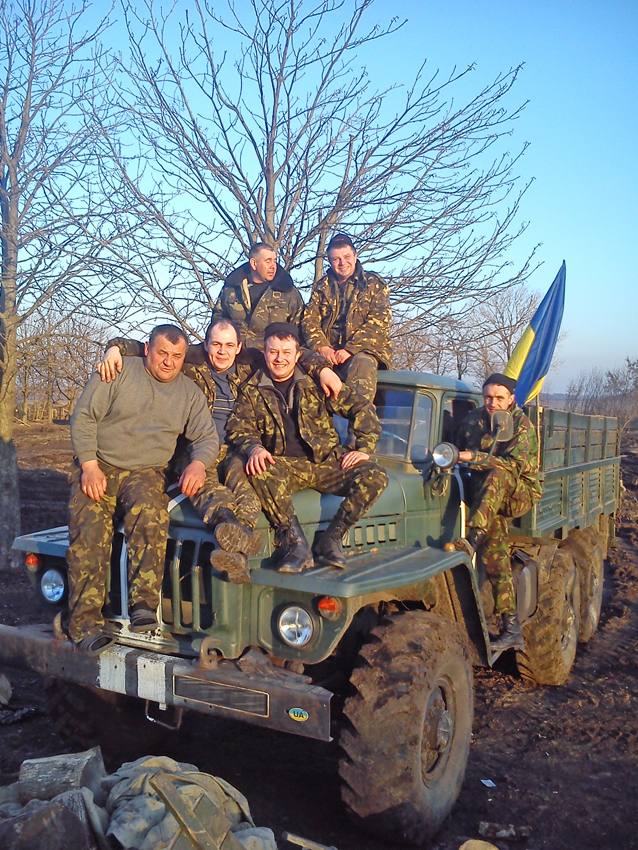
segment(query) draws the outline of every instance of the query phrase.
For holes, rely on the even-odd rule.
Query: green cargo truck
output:
[[[437,830],[459,795],[469,751],[473,711],[473,665],[493,665],[488,632],[493,599],[481,565],[445,545],[464,532],[464,469],[435,464],[433,449],[443,441],[450,441],[466,413],[482,403],[479,395],[464,383],[432,375],[401,371],[380,373],[376,403],[383,430],[374,457],[388,472],[390,484],[373,508],[343,540],[349,563],[344,571],[321,567],[296,575],[278,574],[272,566],[273,534],[262,516],[263,549],[253,561],[251,583],[235,586],[214,573],[208,561],[213,539],[183,495],[173,497],[161,609],[161,630],[143,636],[129,632],[126,601],[126,551],[120,531],[114,534],[107,611],[119,643],[95,658],[83,656],[53,627],[0,628],[0,662],[26,667],[64,682],[58,693],[72,695],[68,707],[80,713],[84,694],[121,721],[130,704],[143,705],[147,718],[177,728],[184,710],[222,716],[327,741],[339,735],[343,802],[363,827],[396,842],[423,845]],[[568,677],[579,641],[589,641],[596,629],[602,601],[604,559],[620,491],[617,420],[532,407],[528,412],[539,434],[543,495],[538,505],[511,526],[512,555],[525,648],[516,657],[521,676],[538,684],[559,685]],[[66,527],[19,537],[13,545],[24,553],[39,599],[53,611],[66,597]],[[295,508],[309,540],[331,520],[340,499],[308,490],[294,495]]]

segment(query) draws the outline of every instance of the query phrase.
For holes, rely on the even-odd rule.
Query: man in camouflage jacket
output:
[[[246,467],[265,514],[275,530],[276,540],[283,549],[279,572],[297,573],[312,566],[315,562],[342,568],[346,565],[340,542],[345,533],[372,505],[387,485],[387,474],[369,459],[381,432],[381,426],[371,403],[345,384],[336,399],[327,398],[297,366],[300,355],[299,342],[296,328],[286,324],[273,324],[266,329],[264,351],[266,366],[241,387],[227,424],[228,439],[246,460]],[[314,547],[315,560],[294,511],[292,493],[306,488],[343,496],[343,500],[333,519]],[[342,447],[332,419],[333,413],[349,418],[356,442],[354,450],[348,451]]]
[[[303,301],[288,272],[277,265],[275,250],[264,243],[257,243],[251,249],[248,256],[248,262],[237,268],[226,278],[214,308],[212,319],[223,318],[231,320],[238,328],[246,346],[262,349],[263,344],[264,327],[273,322],[287,322],[299,326],[303,310]]]
[[[514,394],[516,380],[497,372],[488,378],[483,387],[484,406],[469,414],[460,428],[457,440],[460,461],[468,462],[476,473],[473,478],[466,538],[455,541],[455,546],[471,555],[479,551],[485,566],[487,575],[492,585],[496,613],[503,615],[503,628],[497,640],[492,643],[492,648],[497,651],[512,648],[523,649],[523,640],[516,610],[515,588],[512,573],[508,535],[507,520],[519,517],[528,512],[541,495],[541,487],[539,479],[538,446],[536,431],[523,411],[516,405]],[[513,423],[513,436],[507,443],[497,443],[492,456],[490,450],[494,441],[490,420],[491,414],[497,410],[510,410]]]
[[[330,267],[326,275],[314,285],[301,323],[306,345],[318,351],[332,363],[347,385],[355,389],[369,401],[373,402],[376,390],[378,368],[392,368],[392,356],[390,338],[391,314],[388,286],[376,273],[363,271],[351,240],[346,234],[336,234],[329,243],[327,253]]]
[[[248,581],[250,576],[247,556],[257,554],[261,545],[261,535],[253,532],[261,511],[261,505],[245,473],[243,460],[233,452],[229,452],[226,437],[226,424],[240,387],[259,369],[265,367],[263,353],[257,349],[243,347],[237,327],[227,319],[215,319],[207,330],[204,343],[189,346],[182,370],[203,392],[218,432],[220,447],[216,465],[208,470],[203,487],[189,498],[203,521],[212,526],[219,548],[211,552],[211,562],[217,570],[225,571],[232,582]],[[121,368],[122,356],[143,356],[143,345],[135,340],[117,338],[108,342],[106,356],[98,368],[103,381],[112,380]],[[301,361],[304,370],[321,385],[324,393],[338,395],[342,383],[331,369],[327,361],[315,352],[304,351]],[[179,477],[188,458],[188,444],[181,435],[171,466],[174,479]]]

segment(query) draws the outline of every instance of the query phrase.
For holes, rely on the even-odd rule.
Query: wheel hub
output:
[[[444,686],[440,685],[431,692],[426,709],[423,728],[422,749],[422,771],[424,780],[428,778],[431,772],[442,762],[451,744],[454,733],[454,716],[449,706]]]

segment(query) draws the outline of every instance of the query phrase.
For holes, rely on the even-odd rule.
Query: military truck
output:
[[[106,612],[119,643],[95,658],[80,655],[55,627],[0,628],[0,662],[31,668],[63,682],[57,693],[75,715],[75,731],[97,719],[95,736],[107,734],[109,716],[126,729],[132,702],[152,721],[177,728],[185,710],[231,718],[328,742],[339,735],[343,803],[364,828],[395,842],[422,846],[436,832],[460,793],[470,746],[473,711],[473,666],[494,664],[487,633],[494,603],[482,567],[450,545],[465,530],[465,470],[455,465],[450,442],[464,416],[483,401],[466,383],[408,371],[380,372],[376,405],[383,429],[374,458],[388,471],[390,485],[366,516],[344,537],[347,569],[316,568],[297,575],[278,574],[273,566],[274,536],[262,516],[263,549],[253,561],[250,584],[234,585],[215,573],[208,562],[213,539],[184,496],[173,495],[161,608],[161,629],[141,636],[128,631],[125,548],[121,531],[114,533]],[[528,514],[512,522],[510,531],[518,610],[526,646],[515,656],[522,678],[543,685],[561,685],[569,675],[579,641],[588,642],[597,628],[603,592],[603,563],[620,494],[617,420],[532,407],[527,411],[539,434],[543,497]],[[66,527],[19,537],[13,545],[26,553],[26,564],[40,600],[53,611],[66,597]],[[340,500],[308,489],[294,496],[295,507],[309,540],[327,525]]]

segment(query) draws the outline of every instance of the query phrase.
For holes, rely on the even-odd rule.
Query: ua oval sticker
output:
[[[309,719],[309,715],[307,711],[301,708],[294,707],[288,710],[288,713],[291,718],[292,719],[299,722],[304,722]]]

